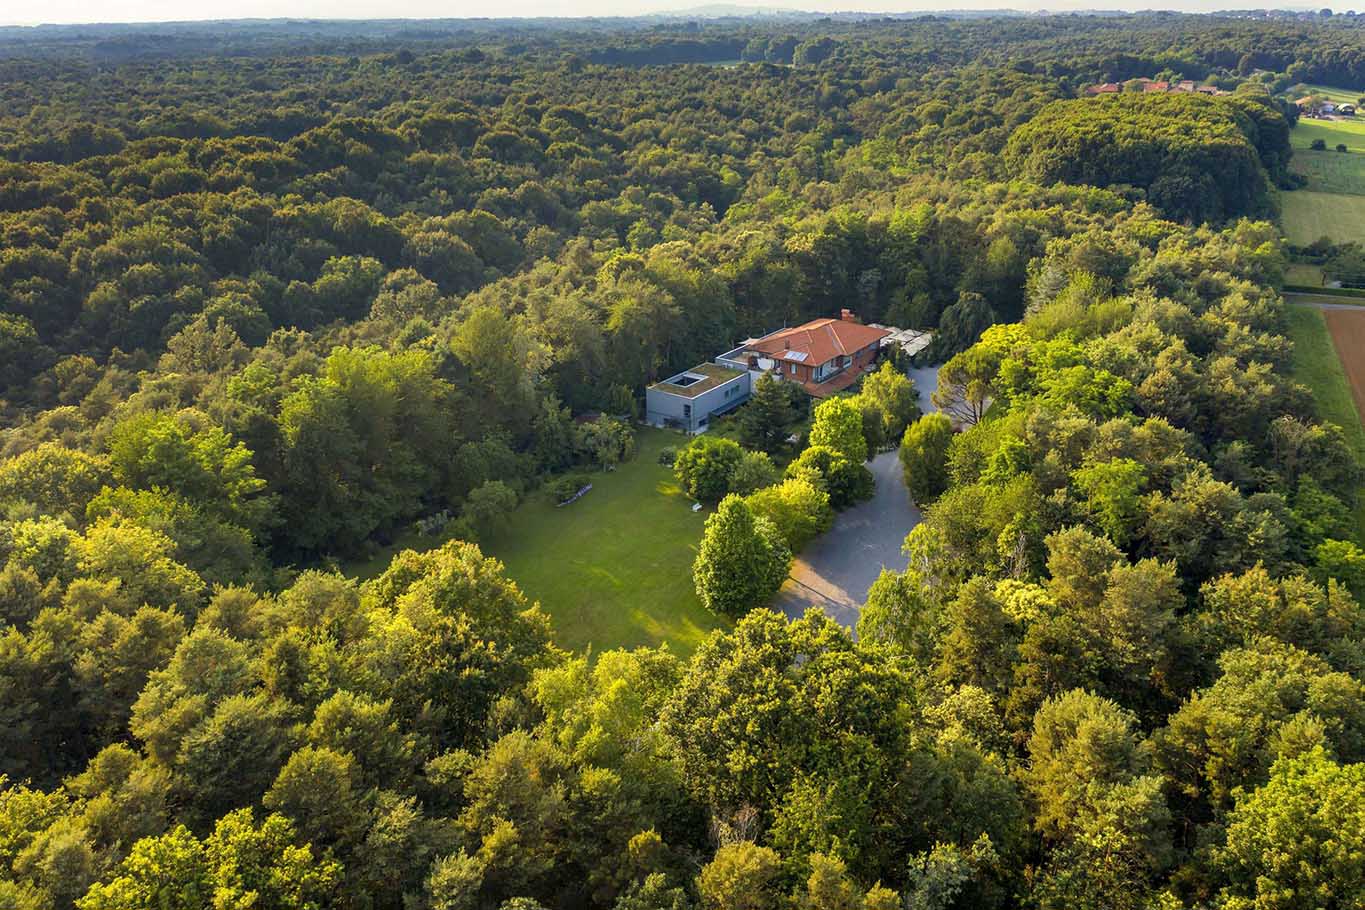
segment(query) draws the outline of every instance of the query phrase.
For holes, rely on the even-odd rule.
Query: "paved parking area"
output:
[[[868,590],[883,568],[903,571],[909,562],[901,550],[906,536],[920,520],[920,511],[911,501],[905,486],[897,452],[893,450],[876,456],[868,465],[876,480],[875,497],[837,515],[832,529],[811,543],[794,561],[790,575],[772,606],[791,618],[799,618],[810,606],[818,606],[842,625],[853,629]]]

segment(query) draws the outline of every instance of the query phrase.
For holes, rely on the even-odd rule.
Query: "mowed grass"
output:
[[[1286,275],[1286,284],[1302,286],[1319,287],[1323,285],[1324,278],[1321,266],[1309,263],[1290,263],[1287,268]]]
[[[644,427],[637,435],[637,457],[613,471],[586,474],[594,489],[570,505],[558,508],[548,490],[533,491],[513,512],[506,530],[480,543],[483,551],[505,563],[507,575],[552,618],[556,642],[575,651],[668,644],[675,653],[689,655],[709,632],[725,623],[702,607],[693,587],[691,569],[708,509],[693,513],[691,500],[680,490],[670,468],[658,464],[659,452],[667,446],[683,447],[689,439],[681,434]],[[440,546],[446,539],[410,535],[370,559],[347,566],[347,574],[366,579],[384,571],[395,552],[407,547],[422,550]]]
[[[1317,151],[1306,149],[1295,149],[1290,164],[1290,170],[1306,178],[1305,189],[1325,193],[1360,194],[1365,193],[1365,149],[1357,149],[1343,153],[1331,150]]]
[[[1292,244],[1305,245],[1325,236],[1336,242],[1365,241],[1365,196],[1326,193],[1307,190],[1297,190],[1281,194],[1281,220],[1286,235]]]
[[[1321,139],[1326,143],[1329,151],[1334,151],[1336,144],[1343,143],[1350,149],[1360,150],[1365,147],[1365,114],[1355,117],[1332,120],[1324,120],[1301,117],[1290,133],[1290,142],[1296,152],[1300,149],[1309,149],[1314,140]]]
[[[1365,115],[1357,118],[1338,120],[1324,120],[1300,119],[1289,135],[1294,153],[1290,163],[1291,170],[1307,178],[1307,190],[1334,193],[1365,194]],[[1311,144],[1319,138],[1326,144],[1326,150],[1316,151],[1311,149]],[[1348,147],[1345,153],[1334,150],[1339,143]]]
[[[1365,432],[1346,377],[1321,310],[1315,307],[1303,305],[1286,306],[1289,339],[1293,342],[1292,376],[1312,393],[1320,418],[1341,427],[1349,444],[1361,460],[1365,462]],[[1357,539],[1365,543],[1365,496],[1361,496],[1354,511]]]
[[[639,432],[637,457],[613,471],[591,474],[592,490],[573,504],[558,509],[546,491],[535,494],[515,511],[509,532],[488,542],[484,549],[504,562],[509,576],[553,618],[557,641],[565,648],[602,650],[668,643],[676,653],[689,654],[721,621],[699,603],[690,574],[707,511],[691,512],[692,501],[680,490],[670,469],[657,463],[662,448],[687,444],[686,436],[648,428]]]
[[[1294,343],[1292,376],[1312,392],[1320,418],[1341,426],[1349,443],[1361,459],[1365,461],[1365,433],[1346,377],[1321,310],[1315,307],[1303,305],[1286,306],[1289,339]]]
[[[1358,104],[1362,94],[1358,91],[1322,85],[1307,85],[1305,93],[1319,95],[1337,104],[1346,103]]]

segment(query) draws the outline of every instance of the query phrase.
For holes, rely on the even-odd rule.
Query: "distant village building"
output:
[[[1338,104],[1320,96],[1308,95],[1295,100],[1294,104],[1299,109],[1301,116],[1314,117],[1322,117],[1334,114],[1353,116],[1356,109],[1354,105],[1348,103]]]
[[[1211,85],[1199,85],[1193,80],[1180,80],[1176,82],[1155,80],[1143,77],[1129,82],[1136,82],[1142,93],[1196,93],[1208,95],[1225,95],[1230,93]],[[1124,91],[1124,84],[1109,82],[1085,87],[1084,94],[1094,96],[1120,93]]]

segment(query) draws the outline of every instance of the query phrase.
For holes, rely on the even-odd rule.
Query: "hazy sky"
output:
[[[713,0],[0,0],[0,23],[7,24],[169,21],[176,20],[297,17],[304,18],[398,18],[634,15],[695,7]],[[825,11],[901,11],[939,9],[1116,9],[1152,8],[1194,11],[1249,7],[1257,4],[1236,0],[1170,0],[1145,3],[1121,0],[1027,0],[1023,2],[991,0],[730,0],[746,5]]]

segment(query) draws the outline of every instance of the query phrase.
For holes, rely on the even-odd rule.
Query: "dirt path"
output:
[[[1365,422],[1365,308],[1334,308],[1324,308],[1323,315],[1325,319],[1338,355],[1349,382],[1358,412]]]

